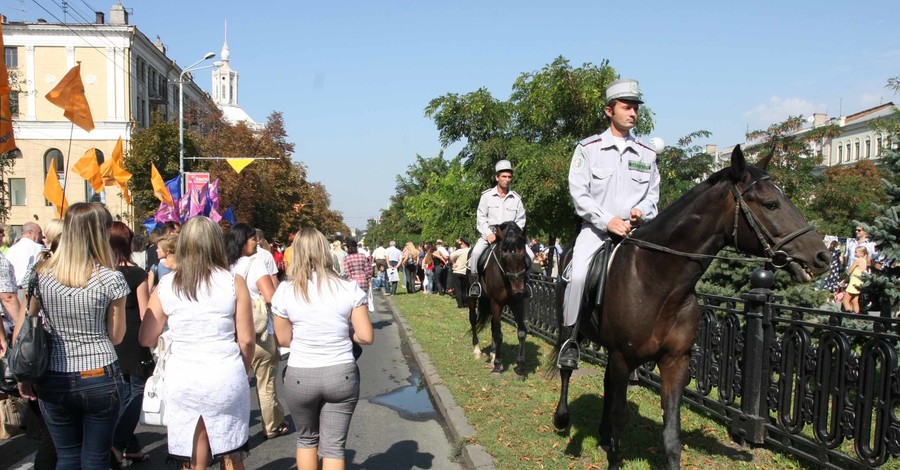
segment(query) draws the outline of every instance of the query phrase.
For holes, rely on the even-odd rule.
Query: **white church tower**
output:
[[[221,53],[222,66],[212,71],[212,86],[213,90],[212,97],[217,106],[221,109],[226,120],[232,124],[243,122],[253,130],[260,130],[264,127],[252,119],[239,105],[238,96],[238,85],[239,75],[230,65],[230,52],[227,41],[227,19],[225,25],[225,39]]]

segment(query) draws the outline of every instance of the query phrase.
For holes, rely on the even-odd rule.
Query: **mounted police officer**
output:
[[[573,249],[571,276],[565,291],[562,337],[570,337],[561,347],[557,366],[562,369],[577,369],[580,355],[576,338],[578,329],[573,329],[577,322],[589,266],[594,256],[612,234],[622,238],[643,221],[656,216],[660,181],[654,150],[640,142],[631,135],[631,129],[635,126],[642,99],[637,80],[621,79],[612,82],[607,88],[605,113],[611,125],[604,133],[586,138],[577,144],[570,166],[569,186],[576,213],[581,217],[581,227]]]
[[[477,211],[476,222],[476,228],[480,236],[471,250],[467,265],[474,279],[469,291],[469,297],[480,297],[482,291],[477,264],[484,250],[497,239],[491,227],[507,221],[514,221],[519,228],[524,230],[526,215],[521,196],[517,193],[509,189],[513,176],[513,169],[510,161],[505,159],[497,162],[495,166],[495,179],[498,185],[484,191],[481,195]],[[533,261],[534,255],[526,244],[526,251],[530,259]]]

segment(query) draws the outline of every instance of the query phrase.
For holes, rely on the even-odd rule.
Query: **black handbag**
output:
[[[7,356],[10,354],[8,349],[6,353],[0,360],[0,392],[9,395],[18,395],[17,383],[18,383],[9,366]]]
[[[38,278],[37,273],[29,284],[27,299],[29,307],[28,313],[24,317],[19,333],[9,351],[8,358],[9,367],[16,380],[20,382],[34,382],[42,378],[48,369],[50,360],[50,335],[45,329],[41,311],[46,317],[38,287]]]

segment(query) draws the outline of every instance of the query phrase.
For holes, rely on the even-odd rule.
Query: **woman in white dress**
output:
[[[209,464],[221,461],[223,468],[243,469],[241,451],[246,451],[249,434],[250,399],[247,376],[255,346],[250,299],[246,284],[243,279],[230,273],[225,254],[223,235],[217,224],[203,216],[190,219],[182,228],[176,250],[176,257],[181,261],[174,275],[164,277],[152,295],[140,331],[140,344],[153,348],[167,323],[172,337],[171,355],[167,361],[165,388],[169,454],[170,459],[181,462],[184,468],[206,469]]]

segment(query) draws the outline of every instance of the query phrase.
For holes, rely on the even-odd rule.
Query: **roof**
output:
[[[235,124],[242,122],[252,129],[257,130],[262,128],[263,126],[255,121],[241,108],[237,106],[223,105],[219,105],[219,107],[222,111],[225,118],[229,123]]]
[[[869,109],[867,109],[848,116],[845,119],[845,123],[849,124],[854,121],[881,117],[892,112],[894,106],[893,102],[889,102]]]

